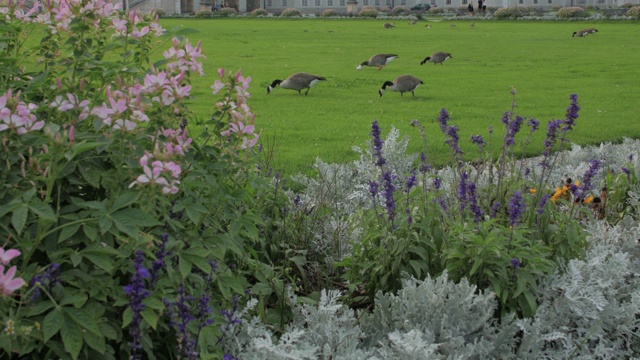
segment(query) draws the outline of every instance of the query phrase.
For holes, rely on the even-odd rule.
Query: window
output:
[[[315,5],[316,7],[320,7],[321,5],[321,1],[319,0],[315,0]]]
[[[340,0],[340,6],[345,6],[345,0]]]
[[[436,0],[431,0],[431,4],[432,6],[436,6]]]
[[[329,6],[333,6],[333,0],[328,0],[327,5]]]
[[[520,4],[524,4],[524,0],[519,0],[518,3]]]
[[[272,7],[272,0],[267,0],[267,5],[265,6],[269,7]]]
[[[406,5],[406,0],[401,0],[401,5]]]
[[[533,0],[533,4],[538,4],[538,0]]]
[[[467,0],[462,0],[462,5],[467,5]]]
[[[601,3],[605,3],[605,1],[603,0],[599,0],[596,2]]]
[[[285,7],[287,6],[287,0],[282,0],[282,6]]]
[[[548,0],[548,4],[552,4],[553,2],[553,0]]]
[[[308,6],[308,0],[302,0],[302,6],[306,6],[304,7]]]
[[[446,0],[445,4],[446,2],[446,5],[451,5],[451,0]]]
[[[378,6],[380,5],[380,0],[375,0],[375,5]]]
[[[386,0],[386,4],[387,6],[391,6],[392,4],[391,0]]]
[[[369,4],[369,0],[363,0],[363,4],[364,6],[368,6]]]

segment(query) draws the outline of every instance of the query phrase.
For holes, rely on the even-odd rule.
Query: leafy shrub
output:
[[[525,16],[529,15],[531,11],[530,7],[522,6],[518,6],[514,7],[506,7],[500,8],[493,13],[493,16],[499,19],[514,19]]]
[[[258,8],[260,9],[255,9],[249,14],[252,16],[267,16],[268,14],[268,12],[264,9]]]
[[[391,12],[396,15],[399,15],[404,14],[408,12],[408,10],[406,7],[402,6],[395,6],[392,10]]]
[[[380,6],[378,9],[378,11],[383,13],[387,13],[391,12],[391,8],[387,6]]]
[[[156,8],[151,11],[151,15],[154,17],[156,16],[160,17],[164,17],[166,14],[165,10],[161,8]]]
[[[287,8],[282,12],[280,16],[283,17],[293,17],[300,16],[302,15],[301,11],[295,8]]]
[[[378,15],[378,11],[372,6],[364,6],[359,13],[359,16],[363,17],[367,17],[376,18]]]
[[[218,16],[224,16],[237,15],[238,13],[238,12],[235,8],[231,7],[224,7],[220,9],[215,13]]]
[[[627,16],[637,20],[640,19],[640,6],[634,6],[630,8],[625,14]]]
[[[432,7],[429,9],[429,13],[432,14],[444,14],[445,11],[444,8],[436,7]]]
[[[565,19],[570,18],[577,18],[584,17],[588,16],[587,12],[582,8],[580,7],[563,7],[556,13],[556,17]]]
[[[338,12],[334,9],[326,9],[322,12],[321,16],[325,17],[329,17],[338,16]]]
[[[209,18],[214,16],[214,12],[208,9],[203,9],[205,10],[200,10],[195,13],[195,17],[198,18]]]

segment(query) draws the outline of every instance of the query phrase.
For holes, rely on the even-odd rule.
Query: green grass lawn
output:
[[[461,146],[470,156],[478,153],[468,140],[473,133],[488,137],[488,128],[493,125],[496,136],[502,136],[501,115],[511,108],[511,87],[517,89],[515,114],[537,118],[544,126],[548,120],[564,117],[570,94],[578,93],[581,110],[576,129],[569,135],[574,142],[585,145],[640,136],[640,117],[637,109],[640,72],[638,64],[640,24],[636,22],[537,22],[477,21],[472,29],[469,22],[457,21],[452,28],[449,22],[428,21],[432,29],[425,28],[426,20],[410,26],[407,21],[396,21],[396,29],[383,29],[384,20],[355,20],[219,19],[196,20],[162,19],[160,24],[169,29],[180,25],[200,31],[188,36],[194,44],[200,39],[206,56],[205,67],[206,76],[195,80],[193,111],[201,118],[209,118],[213,98],[209,87],[217,77],[216,69],[220,67],[230,70],[242,69],[244,75],[252,78],[249,104],[256,116],[256,127],[261,130],[264,144],[275,144],[274,167],[291,175],[299,172],[311,173],[311,166],[317,156],[327,162],[343,162],[356,158],[351,146],[366,146],[372,121],[378,119],[384,137],[392,127],[398,128],[403,136],[410,136],[410,152],[418,152],[424,149],[418,130],[409,126],[412,119],[419,119],[427,129],[431,162],[439,166],[449,161],[448,151],[436,120],[441,107],[450,111],[451,123],[460,127]],[[317,84],[306,97],[294,91],[277,88],[267,97],[265,88],[275,79],[283,79],[294,72],[308,72],[326,77],[328,81]],[[382,83],[403,74],[412,74],[426,83],[417,89],[415,97],[387,91],[382,98],[377,94]],[[369,67],[356,72],[356,66],[376,53],[395,53],[400,56],[382,71]],[[422,59],[436,51],[450,52],[454,56],[443,65],[419,64]],[[526,154],[533,155],[540,151],[546,129],[542,125]],[[597,27],[600,33],[584,38],[572,38],[571,33],[586,27]],[[497,152],[499,139],[494,139],[492,151]],[[522,138],[529,131],[522,129]]]

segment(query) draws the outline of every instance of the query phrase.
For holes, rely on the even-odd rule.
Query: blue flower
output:
[[[129,285],[125,286],[124,291],[129,299],[129,306],[133,312],[129,332],[132,339],[132,344],[131,346],[132,352],[131,359],[139,359],[137,351],[142,348],[140,342],[142,335],[141,325],[142,317],[141,313],[145,306],[142,301],[151,294],[145,287],[145,279],[149,279],[150,275],[147,269],[143,265],[144,256],[142,250],[137,250],[135,254],[134,265],[134,272],[130,279]]]
[[[520,221],[520,217],[521,217],[524,211],[526,206],[523,199],[521,191],[516,191],[511,197],[507,211],[510,217],[510,226],[514,226],[518,225]]]
[[[511,259],[511,263],[513,268],[515,269],[519,268],[521,264],[518,258],[516,257],[515,257]]]
[[[383,158],[382,153],[383,141],[380,136],[380,129],[377,120],[373,121],[372,126],[371,135],[373,139],[373,152],[376,158],[376,162],[375,165],[381,167],[386,164],[386,160]]]
[[[580,108],[577,103],[578,96],[579,95],[575,94],[570,95],[571,103],[567,110],[566,116],[565,118],[563,131],[567,131],[572,129],[575,124],[575,119],[579,118],[578,112]]]

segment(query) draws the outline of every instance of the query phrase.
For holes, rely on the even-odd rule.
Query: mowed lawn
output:
[[[417,119],[426,127],[429,146],[430,163],[443,166],[449,159],[449,152],[436,120],[441,108],[447,108],[451,118],[450,123],[459,125],[461,145],[468,157],[477,156],[477,148],[468,142],[471,135],[478,134],[488,137],[490,125],[494,128],[492,151],[497,155],[503,132],[502,113],[512,108],[511,88],[517,90],[515,114],[538,119],[543,124],[526,151],[527,155],[539,153],[545,134],[547,120],[564,118],[570,94],[578,93],[581,110],[576,129],[569,135],[572,141],[582,145],[640,137],[640,114],[639,110],[640,70],[638,65],[640,22],[569,22],[477,21],[472,29],[470,21],[421,21],[416,25],[409,25],[407,21],[395,20],[396,28],[384,29],[385,20],[219,19],[198,20],[162,19],[161,24],[168,29],[181,26],[199,30],[188,38],[194,43],[201,40],[206,57],[205,66],[206,76],[195,80],[193,111],[203,120],[210,116],[214,98],[209,87],[217,77],[217,67],[232,70],[242,69],[243,74],[252,78],[249,104],[256,116],[255,126],[261,130],[265,148],[274,153],[273,167],[290,175],[301,172],[310,174],[317,156],[327,162],[344,162],[354,159],[353,145],[366,146],[372,121],[377,119],[385,137],[393,126],[398,128],[402,136],[410,136],[409,152],[417,153],[425,149],[418,130],[410,126],[411,119]],[[274,79],[282,79],[295,72],[307,72],[327,77],[327,81],[317,84],[306,96],[278,87],[268,96],[265,89]],[[378,90],[384,82],[403,74],[410,74],[423,80],[414,97],[388,91],[380,98]],[[380,71],[369,67],[357,72],[355,66],[377,53],[395,53],[400,57]],[[420,64],[421,60],[435,51],[451,52],[453,57],[442,65]],[[585,38],[572,38],[571,33],[586,27],[596,27],[600,32]],[[523,127],[519,139],[528,135],[529,129]]]

